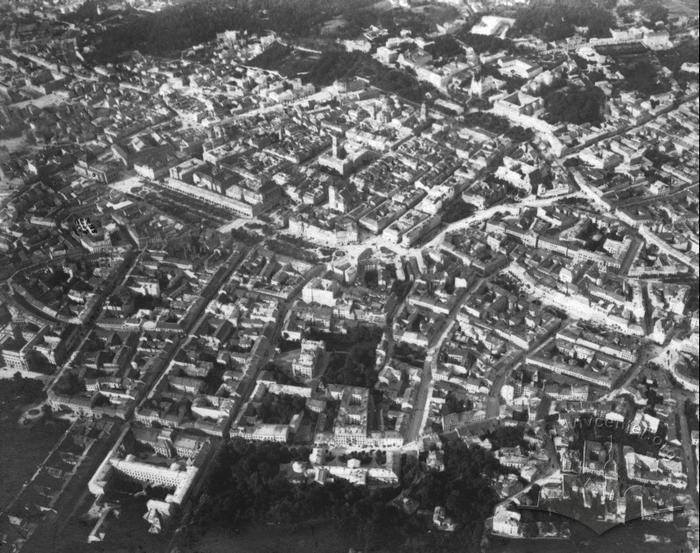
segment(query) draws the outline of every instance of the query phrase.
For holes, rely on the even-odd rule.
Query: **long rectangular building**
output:
[[[171,177],[159,183],[166,188],[201,201],[232,212],[242,217],[248,218],[252,218],[258,215],[263,209],[263,205],[252,205],[217,193],[207,189],[195,186]]]

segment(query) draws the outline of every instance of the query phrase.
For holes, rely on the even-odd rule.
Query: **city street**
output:
[[[683,455],[683,464],[687,472],[688,480],[688,486],[687,490],[693,499],[696,509],[700,507],[697,487],[698,481],[698,473],[697,469],[699,460],[695,458],[694,446],[692,444],[688,422],[684,408],[686,400],[686,395],[678,390],[673,393],[677,403],[678,413],[678,417],[680,421],[680,431],[682,439]]]
[[[699,248],[700,9],[697,0],[509,0],[504,2],[317,0],[129,0],[121,2],[11,0],[0,4],[0,304],[0,414],[5,506],[0,513],[0,553],[341,553],[530,553],[679,553],[698,552],[697,408]],[[671,505],[685,512],[666,519],[654,516]]]

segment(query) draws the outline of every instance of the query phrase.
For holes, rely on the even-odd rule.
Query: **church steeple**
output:
[[[474,97],[481,97],[483,94],[483,84],[481,78],[474,76],[472,79],[470,86],[470,95]]]

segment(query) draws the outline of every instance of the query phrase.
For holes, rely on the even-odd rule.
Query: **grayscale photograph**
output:
[[[0,0],[0,553],[699,553],[700,111],[699,0]]]

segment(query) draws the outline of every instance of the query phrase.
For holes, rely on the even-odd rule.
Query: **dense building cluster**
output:
[[[523,506],[564,514],[599,531],[637,517],[677,523],[689,544],[697,540],[698,453],[698,176],[700,119],[697,62],[676,60],[670,53],[698,37],[697,18],[675,17],[659,23],[628,11],[603,38],[578,25],[570,37],[548,41],[536,32],[519,36],[525,2],[448,2],[461,16],[427,33],[371,26],[358,37],[333,42],[333,49],[416,79],[430,90],[417,102],[382,88],[363,75],[346,75],[323,87],[306,76],[260,67],[278,48],[312,64],[325,54],[274,34],[228,30],[170,57],[127,51],[113,64],[94,63],[83,39],[136,13],[157,13],[171,2],[103,3],[84,20],[67,18],[77,5],[24,2],[21,8],[0,7],[0,373],[41,379],[52,416],[76,421],[56,451],[75,441],[60,471],[54,453],[0,515],[0,552],[26,550],[47,531],[48,515],[65,490],[88,482],[92,541],[108,540],[123,491],[141,487],[148,496],[145,517],[152,532],[165,531],[194,509],[209,466],[228,438],[310,447],[311,455],[280,473],[292,484],[323,485],[338,479],[366,487],[398,487],[407,455],[418,460],[423,471],[445,471],[443,443],[451,438],[490,452],[502,473],[490,483],[499,500],[484,528],[497,537],[568,538],[570,529],[525,517]],[[652,90],[634,89],[624,67],[653,58],[658,79]],[[427,510],[432,528],[454,533],[459,527],[453,506],[430,504]],[[400,1],[393,8],[411,10],[416,2]]]

